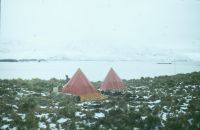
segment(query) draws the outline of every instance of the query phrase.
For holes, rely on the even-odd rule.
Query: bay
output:
[[[105,77],[110,68],[112,67],[122,79],[135,79],[143,77],[151,77],[163,75],[173,75],[179,73],[187,73],[196,71],[200,71],[200,67],[199,63],[193,62],[177,62],[169,64],[159,64],[155,62],[135,61],[49,61],[45,62],[1,62],[0,65],[0,79],[17,79],[15,78],[30,79],[34,78],[47,79],[54,78],[61,79],[65,79],[65,75],[72,77],[75,72],[79,67],[83,71],[90,81],[102,81]]]

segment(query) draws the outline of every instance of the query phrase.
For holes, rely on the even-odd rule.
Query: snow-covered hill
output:
[[[197,49],[193,48],[185,49],[174,49],[155,47],[141,47],[121,45],[108,44],[108,45],[102,44],[104,45],[96,44],[98,45],[86,43],[80,44],[42,44],[34,45],[34,46],[28,43],[27,44],[23,44],[22,45],[20,41],[12,43],[1,43],[0,46],[0,58],[3,59],[7,58],[18,59],[32,59],[32,58],[52,60],[122,60],[145,61],[150,61],[167,62],[171,62],[175,60],[178,61],[199,61],[200,57],[200,53],[197,47]]]

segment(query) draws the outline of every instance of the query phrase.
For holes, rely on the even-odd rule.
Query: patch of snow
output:
[[[60,108],[58,106],[54,106],[55,110],[56,109]]]
[[[9,119],[8,117],[3,117],[3,119],[1,120],[9,122],[13,121],[13,119]]]
[[[21,97],[25,94],[18,92],[17,91],[17,95]]]
[[[1,129],[5,129],[9,128],[10,124],[6,124],[2,126],[1,125]]]
[[[131,105],[127,104],[127,108],[131,107],[129,106]]]
[[[161,126],[165,127],[165,124],[162,120],[161,122]]]
[[[156,104],[161,102],[161,100],[157,100],[148,102],[150,104],[154,104],[155,103]]]
[[[44,93],[41,93],[41,96],[48,96]]]
[[[190,86],[186,85],[185,88],[188,88]]]
[[[39,118],[45,117],[43,118],[47,119],[49,115],[49,113],[45,113],[47,114],[44,113],[42,114],[36,114],[35,116]]]
[[[143,96],[144,99],[149,99],[149,97],[147,96]]]
[[[112,102],[109,100],[105,100],[106,103]]]
[[[48,120],[47,118],[47,122],[51,122],[51,118],[49,118]]]
[[[15,128],[9,128],[9,130],[17,130],[17,127],[13,127]]]
[[[140,108],[141,106],[142,105],[139,105],[135,106],[135,108]]]
[[[106,112],[108,112],[113,109],[111,108],[105,109]]]
[[[151,110],[154,106],[155,105],[148,105],[148,106]]]
[[[162,118],[165,122],[167,119],[167,113],[162,113],[161,119]]]
[[[18,109],[18,106],[16,105],[12,105],[13,108]]]
[[[75,116],[78,117],[82,118],[83,117],[87,115],[81,112],[75,112]]]
[[[56,122],[61,124],[71,119],[67,118],[59,118],[61,119],[57,120],[58,121]]]
[[[95,113],[94,118],[96,118],[96,119],[105,117],[105,114],[101,112],[99,113]]]
[[[129,90],[128,90],[125,92],[132,94],[133,92]]]
[[[187,110],[187,107],[180,107],[180,109],[185,110]]]
[[[159,130],[159,126],[155,126],[154,130]]]
[[[22,119],[23,120],[24,120],[26,115],[24,114],[18,113],[18,114]]]
[[[51,123],[50,122],[49,126],[51,130],[57,130],[56,125],[57,124]]]
[[[181,113],[185,114],[186,112],[181,109],[182,110],[178,111],[179,115]]]
[[[192,100],[192,96],[187,96],[186,98],[185,96],[186,103],[188,103]]]
[[[26,93],[23,93],[24,96],[28,96],[29,95],[37,93],[36,92],[23,89],[20,90]]]
[[[17,97],[15,97],[15,100],[18,100],[16,101],[21,100]]]
[[[135,127],[134,126],[133,130],[139,130],[139,128]]]
[[[96,109],[93,108],[89,109],[87,108],[81,108],[82,111],[92,111]]]
[[[116,105],[113,107],[116,109],[119,107]]]
[[[144,88],[142,89],[147,88],[149,87],[145,86],[140,86],[138,87],[133,87],[133,88],[137,89]]]
[[[191,86],[191,87],[195,89],[197,87],[195,85]]]
[[[161,101],[162,100],[158,100],[154,101],[154,103],[160,103]]]
[[[141,116],[141,119],[144,120],[148,117],[146,116]]]
[[[45,128],[43,129],[47,128],[46,124],[43,122],[39,122],[39,128]]]
[[[91,105],[95,105],[97,104],[93,101],[87,101],[77,104],[78,106]]]
[[[92,126],[90,125],[95,125],[95,122],[89,123],[91,122],[87,122],[86,125],[90,127]]]
[[[66,130],[62,128],[61,124],[59,124],[59,130]]]
[[[58,106],[59,104],[60,103],[55,103],[55,106]]]
[[[85,130],[85,129],[81,127],[77,124],[76,127],[77,130]]]
[[[182,103],[184,104],[179,106],[186,107],[190,104]]]
[[[47,106],[40,106],[40,108],[45,109],[43,108],[47,108]]]
[[[139,109],[137,108],[134,110],[137,112],[139,112]]]
[[[191,118],[192,119],[188,119],[189,124],[192,125],[192,123],[193,119]]]
[[[171,106],[168,110],[167,106],[163,106],[163,108],[164,110],[169,112],[171,108]]]
[[[163,109],[167,109],[167,106],[163,106]]]

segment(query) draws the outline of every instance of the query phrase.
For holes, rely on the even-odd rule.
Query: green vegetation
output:
[[[84,129],[88,130],[97,129],[105,130],[110,129],[120,129],[127,130],[139,128],[141,130],[196,130],[200,129],[200,72],[192,72],[194,73],[183,74],[179,74],[172,76],[161,76],[153,78],[148,77],[139,79],[124,80],[127,89],[124,92],[116,94],[108,95],[108,99],[99,101],[87,101],[83,102],[77,101],[75,96],[64,94],[52,93],[53,87],[59,87],[64,85],[66,81],[57,79],[45,80],[36,79],[28,80],[17,79],[9,80],[0,80],[0,129],[7,129],[11,128],[24,129],[62,129],[60,128],[69,129]],[[95,85],[99,86],[101,82],[96,82]]]

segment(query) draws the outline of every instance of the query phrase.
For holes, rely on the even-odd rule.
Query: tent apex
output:
[[[83,71],[79,68],[78,67],[77,72],[81,72]]]

